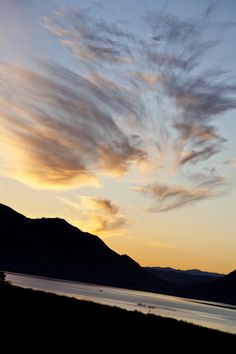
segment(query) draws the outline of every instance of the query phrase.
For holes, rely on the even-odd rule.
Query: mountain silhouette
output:
[[[172,282],[176,284],[197,284],[209,282],[220,278],[224,276],[223,274],[207,272],[201,271],[196,269],[186,270],[181,270],[168,267],[145,267],[146,270],[155,275],[167,281]]]
[[[59,218],[52,218],[30,219],[18,213],[12,209],[0,203],[0,269],[7,271],[17,272],[35,275],[71,280],[97,283],[149,290],[162,291],[171,286],[168,283],[149,273],[136,262],[127,255],[120,255],[112,250],[98,237],[88,233],[83,232],[79,229],[71,225],[64,220]]]
[[[236,304],[236,270],[235,270],[223,277],[208,283],[193,285],[186,289],[188,294],[183,294],[191,297],[195,297],[196,299],[200,299],[219,302],[232,304]]]
[[[170,268],[146,267],[145,269],[152,274],[157,276],[164,280],[171,282],[176,286],[171,289],[167,289],[166,293],[177,296],[181,296],[198,300],[218,302],[223,303],[236,305],[236,270],[224,276],[224,275],[216,273],[202,272],[198,270],[182,271],[177,270]]]
[[[200,284],[185,284],[168,282],[169,278],[161,278],[158,274],[154,274],[140,265],[127,255],[119,255],[108,247],[99,237],[82,231],[59,218],[49,218],[31,219],[24,216],[5,205],[0,204],[0,270],[9,271],[75,281],[95,283],[163,293],[171,295],[187,297],[196,299],[236,304],[236,270],[225,276]]]

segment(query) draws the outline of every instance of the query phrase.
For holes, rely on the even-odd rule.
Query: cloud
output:
[[[222,175],[218,175],[216,170],[214,169],[216,168],[211,168],[209,169],[208,169],[204,172],[195,173],[189,176],[190,180],[196,185],[197,183],[198,187],[210,188],[209,189],[216,187],[223,187],[226,183],[226,177]]]
[[[113,118],[114,112],[133,112],[135,104],[121,93],[117,94],[116,85],[104,80],[101,82],[100,77],[94,75],[91,80],[61,66],[41,62],[39,71],[19,68],[2,63],[0,70],[6,81],[2,81],[1,112],[2,129],[7,142],[13,144],[15,148],[21,155],[22,170],[24,170],[26,180],[35,181],[37,186],[62,187],[79,186],[85,184],[99,185],[97,173],[103,173],[114,176],[122,176],[129,170],[130,166],[146,158],[146,153],[140,146],[140,142],[122,131]]]
[[[111,231],[114,234],[120,233],[120,230],[127,226],[127,220],[126,218],[121,216],[117,216],[112,218],[107,215],[96,214],[91,216],[89,220],[93,226],[92,227],[95,233],[101,233],[104,235],[107,231],[111,236]]]
[[[128,223],[128,219],[121,212],[119,207],[109,199],[102,198],[89,196],[80,196],[79,200],[75,202],[63,198],[63,202],[64,202],[68,205],[70,210],[69,215],[70,215],[72,209],[72,222],[79,226],[81,228],[89,232],[102,234],[103,236],[107,233],[110,235],[116,235],[121,233],[127,227]]]
[[[225,112],[236,108],[236,85],[230,73],[214,66],[211,52],[218,43],[207,34],[209,18],[213,9],[209,7],[200,21],[184,21],[170,14],[154,12],[145,15],[147,30],[142,34],[132,33],[124,23],[118,24],[103,20],[98,8],[70,8],[57,11],[42,20],[42,26],[55,36],[70,68],[48,60],[35,60],[31,67],[20,67],[13,64],[0,63],[0,107],[1,123],[0,132],[3,137],[1,145],[5,145],[5,152],[10,150],[8,166],[2,172],[41,188],[67,188],[85,185],[99,186],[102,175],[118,178],[134,171],[140,174],[139,166],[147,171],[147,186],[138,188],[156,200],[156,210],[168,210],[218,195],[218,183],[209,183],[209,176],[202,173],[211,158],[223,150],[225,140],[216,128],[215,120],[223,117]],[[184,187],[174,184],[169,186],[158,182],[158,173],[168,174],[170,170],[178,177],[189,168],[204,176],[205,180],[190,186],[191,176]],[[95,218],[101,229],[112,225],[106,214]],[[112,227],[122,225],[123,219],[118,217]],[[218,26],[222,33],[227,24]],[[105,207],[100,199],[100,205],[103,211]]]
[[[125,88],[129,87],[129,94],[125,97],[132,97],[133,107],[132,113],[136,116],[141,127],[156,139],[156,147],[166,155],[166,161],[175,161],[174,165],[180,169],[189,164],[195,165],[199,162],[206,161],[223,149],[225,139],[218,134],[213,122],[215,118],[232,109],[236,109],[236,85],[230,77],[230,73],[212,65],[208,68],[205,62],[210,52],[219,44],[218,40],[212,39],[204,34],[210,27],[209,20],[217,5],[212,5],[207,7],[198,21],[184,21],[173,15],[161,11],[157,12],[146,13],[144,17],[149,35],[139,37],[119,26],[100,20],[100,17],[89,9],[75,9],[71,8],[63,11],[58,15],[45,18],[47,29],[58,36],[60,41],[67,40],[77,57],[83,64],[92,66],[98,73],[98,66],[94,63],[95,59],[101,71],[109,71],[112,65],[113,74],[112,83],[125,83]],[[215,31],[219,30],[222,34],[229,24],[219,24],[211,22]],[[164,140],[162,132],[164,120],[169,135]],[[124,56],[127,65],[116,65]],[[104,92],[102,94],[106,101],[113,102]],[[53,26],[59,27],[62,31],[58,33]],[[120,101],[121,105],[126,106],[124,101]],[[107,58],[104,48],[108,50]],[[159,105],[154,106],[156,99]],[[101,85],[109,90],[107,85]],[[146,152],[150,148],[145,146]],[[84,54],[89,52],[90,56]]]
[[[154,199],[155,205],[148,210],[154,212],[160,212],[167,211],[181,207],[187,204],[191,204],[197,201],[215,196],[206,188],[190,188],[179,186],[169,186],[164,184],[155,183],[155,184],[137,188],[137,190],[144,193],[144,194],[149,196]]]
[[[182,115],[182,119],[194,123],[199,122],[200,124],[209,122],[214,117],[231,109],[236,109],[235,95],[236,91],[236,86],[229,83],[227,84],[223,81],[219,83],[220,76],[224,74],[220,72],[212,72],[209,70],[197,75],[197,76],[187,74],[183,80],[178,76],[171,76],[170,78],[171,82],[165,81],[167,83],[166,88],[168,94],[175,99],[176,105]]]
[[[226,162],[226,164],[233,168],[236,168],[236,158],[234,158]]]
[[[129,41],[133,39],[132,35],[120,28],[115,23],[109,23],[99,19],[91,14],[91,9],[73,8],[68,8],[61,11],[57,12],[57,16],[49,16],[44,18],[44,26],[51,32],[59,36],[61,44],[71,50],[80,60],[89,61],[96,61],[111,64],[126,64],[131,62],[129,46],[124,42],[127,40]]]
[[[216,129],[212,123],[213,120],[229,110],[236,108],[236,86],[232,79],[227,71],[212,66],[208,68],[206,64],[211,50],[217,45],[219,41],[204,39],[204,33],[207,29],[209,17],[215,6],[207,8],[202,19],[196,22],[189,22],[183,21],[172,15],[164,13],[151,13],[146,15],[146,22],[151,28],[150,41],[142,40],[144,58],[149,66],[149,70],[153,71],[153,78],[158,77],[157,86],[150,85],[152,89],[157,91],[160,103],[167,108],[171,105],[169,122],[172,120],[172,127],[177,131],[171,136],[173,154],[176,154],[178,167],[181,168],[189,163],[194,164],[209,159],[222,150],[225,139],[216,133]],[[215,25],[215,30],[223,31],[227,24],[220,26]],[[143,81],[142,74],[138,78]]]
[[[91,197],[82,197],[82,205],[89,209],[96,210],[100,209],[108,214],[112,215],[116,215],[117,214],[119,210],[117,206],[114,204],[108,199],[99,198]]]
[[[195,203],[202,200],[211,199],[216,197],[222,194],[222,188],[225,183],[225,177],[216,175],[214,169],[208,173],[201,173],[192,175],[191,180],[195,183],[191,186],[173,185],[169,185],[162,183],[155,183],[143,186],[134,187],[134,190],[141,192],[150,197],[154,200],[154,205],[148,210],[151,212],[163,212],[171,210]]]
[[[178,143],[175,145],[176,149],[176,154],[179,166],[182,166],[187,163],[196,164],[201,161],[207,160],[214,155],[221,151],[226,140],[218,134],[215,127],[210,125],[206,125],[197,123],[197,124],[194,123],[191,125],[187,123],[183,123],[175,122],[174,127],[178,132],[179,136]]]
[[[215,139],[220,137],[216,134],[216,128],[213,126],[207,125],[201,124],[203,125],[196,124],[190,125],[185,122],[177,122],[175,123],[174,124],[174,129],[179,130],[180,136],[182,141],[186,143],[189,139],[194,138],[196,141],[196,143],[201,144],[206,141],[211,141]]]
[[[143,246],[145,246],[149,247],[153,249],[154,248],[175,248],[178,246],[175,244],[167,243],[159,242],[161,241],[152,240],[154,241],[149,241],[145,242]]]
[[[193,149],[189,150],[181,151],[180,159],[179,163],[181,164],[179,165],[183,165],[190,162],[193,164],[195,164],[199,162],[200,161],[208,160],[211,157],[219,152],[220,152],[220,146],[217,144],[212,144],[201,148],[197,150]]]
[[[152,72],[132,72],[127,74],[131,76],[131,78],[133,78],[139,82],[143,82],[143,83],[151,86],[154,85],[159,84],[163,78],[157,75],[156,75]],[[134,83],[135,85],[135,80]]]

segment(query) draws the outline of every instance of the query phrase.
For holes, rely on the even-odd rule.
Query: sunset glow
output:
[[[82,0],[33,1],[0,0],[0,191],[1,201],[29,217],[61,217],[85,231],[96,234],[118,253],[127,254],[142,265],[167,266],[183,269],[197,268],[204,270],[227,273],[235,268],[236,232],[236,139],[235,109],[236,105],[236,53],[235,48],[236,26],[235,18],[236,4],[234,0],[221,2],[184,0],[174,1],[139,0],[115,1],[102,0],[98,3]]]

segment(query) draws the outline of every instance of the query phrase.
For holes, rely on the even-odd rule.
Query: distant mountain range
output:
[[[158,267],[150,268],[143,268],[127,255],[120,255],[113,251],[99,237],[83,232],[79,229],[69,224],[65,220],[58,218],[49,218],[33,219],[27,218],[7,206],[0,204],[0,270],[78,281],[96,283],[163,293],[205,300],[211,300],[236,304],[236,271],[225,276],[193,270],[185,272],[177,270],[164,270]],[[190,283],[195,276],[198,284]],[[209,281],[203,283],[200,279]]]
[[[202,284],[195,284],[187,286],[180,291],[179,295],[185,296],[197,299],[207,300],[212,301],[232,304],[236,305],[236,269],[234,271],[214,281]]]
[[[212,281],[220,278],[224,276],[224,274],[215,273],[203,271],[197,269],[185,270],[174,269],[169,267],[145,267],[145,269],[151,273],[156,275],[163,279],[164,280],[178,284],[191,284],[204,283]]]

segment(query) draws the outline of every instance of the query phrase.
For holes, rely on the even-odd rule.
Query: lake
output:
[[[12,284],[26,288],[31,288],[37,290],[41,290],[71,297],[79,299],[92,301],[97,303],[120,307],[129,310],[137,310],[146,313],[150,313],[166,317],[169,317],[203,326],[220,330],[236,334],[236,306],[232,306],[227,308],[227,305],[210,302],[204,303],[197,301],[188,299],[165,295],[147,292],[84,283],[57,280],[33,276],[23,275],[10,273],[6,273],[8,279]]]

